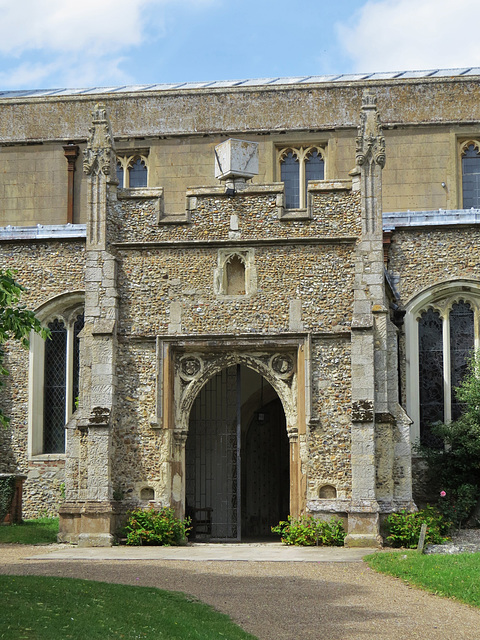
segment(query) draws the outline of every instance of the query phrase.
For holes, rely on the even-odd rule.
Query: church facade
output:
[[[430,441],[430,424],[459,415],[454,391],[479,340],[480,266],[477,255],[480,215],[480,70],[465,71],[313,78],[91,90],[0,94],[0,268],[18,269],[17,279],[29,289],[24,299],[52,333],[48,342],[32,335],[29,352],[8,345],[5,362],[10,374],[2,393],[2,406],[12,421],[0,435],[1,472],[24,474],[23,516],[60,513],[60,540],[88,546],[109,545],[130,508],[169,505],[193,518],[198,539],[235,540],[267,536],[271,527],[289,514],[344,519],[348,546],[380,546],[380,523],[386,513],[413,508],[429,494],[414,443]]]

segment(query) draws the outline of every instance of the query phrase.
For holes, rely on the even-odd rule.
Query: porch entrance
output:
[[[222,370],[202,388],[192,407],[185,453],[186,459],[186,513],[192,517],[196,540],[222,540],[239,541],[246,538],[263,538],[271,535],[270,527],[288,516],[289,510],[289,444],[283,407],[274,389],[261,375],[240,364]]]

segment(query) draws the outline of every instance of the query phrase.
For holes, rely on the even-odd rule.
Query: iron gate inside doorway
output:
[[[222,370],[203,387],[196,399],[191,412],[188,437],[186,444],[186,513],[191,516],[196,525],[195,538],[206,538],[218,540],[241,540],[241,498],[240,494],[241,480],[240,448],[241,438],[241,397],[240,364]]]

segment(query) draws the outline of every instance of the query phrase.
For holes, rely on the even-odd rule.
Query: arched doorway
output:
[[[192,517],[196,540],[240,540],[246,537],[263,537],[270,534],[270,527],[289,514],[289,446],[283,407],[274,389],[260,374],[245,366],[235,365],[224,369],[211,378],[200,391],[191,410],[185,453],[186,491],[186,514]]]

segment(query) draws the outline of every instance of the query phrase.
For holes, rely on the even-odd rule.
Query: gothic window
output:
[[[42,323],[50,328],[51,338],[45,341],[36,334],[32,335],[30,341],[30,378],[29,417],[29,452],[31,456],[46,454],[58,455],[65,453],[65,426],[75,410],[79,393],[79,373],[80,365],[79,334],[84,325],[83,302],[82,305],[48,314],[48,306],[45,313],[39,312]]]
[[[64,451],[64,436],[66,389],[66,365],[67,331],[62,321],[56,319],[48,325],[51,333],[50,339],[45,343],[44,374],[44,402],[43,431],[43,451],[47,453],[56,453]]]
[[[439,313],[430,309],[423,313],[419,321],[418,333],[419,341],[419,382],[420,404],[420,431],[422,444],[430,443],[431,439],[430,427],[434,423],[444,421],[444,398],[443,371],[444,367],[443,356],[443,323]]]
[[[148,166],[146,156],[137,154],[133,155],[117,155],[117,167],[116,171],[119,184],[119,188],[140,188],[147,187],[148,181]]]
[[[308,182],[311,180],[323,180],[325,173],[325,163],[323,150],[318,147],[301,147],[297,148],[288,148],[280,150],[279,155],[281,181],[285,184],[285,207],[288,209],[307,209]]]
[[[281,161],[281,179],[285,186],[285,204],[286,208],[300,208],[300,166],[298,158],[293,151],[288,150]]]
[[[480,144],[476,141],[469,141],[462,146],[462,179],[463,201],[463,208],[480,208]]]
[[[450,381],[451,395],[450,399],[451,407],[451,419],[455,420],[459,418],[462,411],[461,404],[457,401],[455,390],[461,382],[467,372],[467,364],[474,348],[474,312],[469,304],[462,301],[453,305],[449,314],[450,328]]]
[[[412,433],[413,439],[434,446],[443,446],[431,433],[431,426],[437,422],[446,422],[459,418],[462,409],[456,398],[455,390],[461,382],[467,370],[468,361],[474,351],[480,318],[479,304],[480,299],[472,290],[468,296],[453,292],[466,288],[451,283],[446,285],[435,294],[429,293],[429,299],[421,300],[408,312],[406,326],[407,336],[407,410],[414,423]]]

